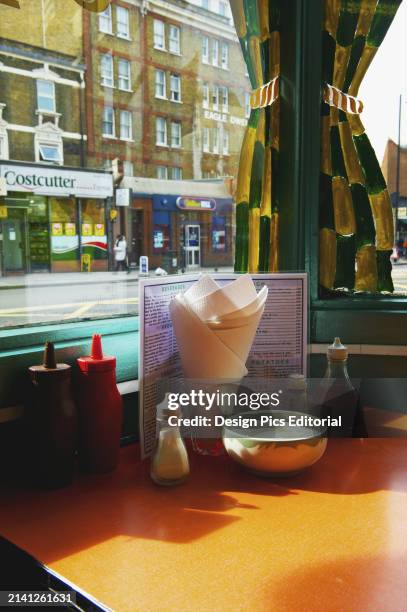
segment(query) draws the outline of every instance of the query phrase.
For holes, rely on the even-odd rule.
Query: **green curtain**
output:
[[[230,0],[231,7],[237,34],[239,38],[253,93],[251,97],[251,112],[243,141],[240,159],[236,193],[236,231],[235,270],[239,272],[278,270],[278,196],[279,118],[278,79],[280,67],[280,0]]]
[[[399,7],[402,0],[324,0],[325,11],[322,36],[323,78],[323,98],[321,106],[320,248],[320,282],[322,295],[333,295],[339,292],[393,292],[390,256],[394,241],[393,218],[390,198],[380,166],[360,118],[363,103],[357,99],[359,87]]]

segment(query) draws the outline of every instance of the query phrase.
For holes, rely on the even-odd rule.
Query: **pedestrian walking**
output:
[[[124,271],[128,271],[127,256],[127,243],[124,235],[121,234],[116,237],[116,239],[114,247],[115,269],[116,272],[120,270]]]

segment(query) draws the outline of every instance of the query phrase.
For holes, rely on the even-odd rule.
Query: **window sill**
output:
[[[168,98],[165,96],[161,96],[155,95],[155,99],[163,100],[168,101]]]
[[[181,57],[182,57],[182,53],[178,52],[170,51],[171,50],[167,51],[172,55],[174,56]]]
[[[121,39],[124,40],[131,42],[132,42],[132,38],[130,36],[126,36],[118,33],[117,32],[116,37]]]
[[[173,103],[179,104],[183,104],[183,101],[181,100],[177,100],[171,99],[169,100]]]
[[[114,37],[114,35],[113,31],[108,31],[100,30],[100,29],[98,30],[100,34],[102,34]]]
[[[114,90],[115,89],[117,88],[113,85],[109,85],[102,82],[101,81],[100,86],[103,87]]]
[[[156,147],[166,148],[169,149],[169,145],[167,144],[160,143],[156,143]]]
[[[158,51],[167,53],[168,52],[166,48],[164,48],[158,47],[154,45],[153,48]]]
[[[131,138],[128,138],[120,137],[119,140],[124,142],[133,143],[135,142],[135,140]]]
[[[102,134],[102,138],[104,139],[111,140],[117,140],[118,138],[114,135],[112,135]]]
[[[120,87],[118,87],[118,90],[122,92],[130,93],[134,93],[134,90]]]

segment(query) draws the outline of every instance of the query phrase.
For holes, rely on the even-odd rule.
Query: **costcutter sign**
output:
[[[113,179],[111,174],[106,173],[84,172],[55,168],[42,168],[38,166],[28,166],[0,165],[0,177],[5,179],[7,191],[29,192],[34,194],[64,196],[70,196],[96,198],[106,198],[113,196]]]
[[[216,209],[216,200],[212,199],[199,198],[193,197],[178,197],[176,201],[176,205],[179,209],[184,210],[206,211],[211,212]]]

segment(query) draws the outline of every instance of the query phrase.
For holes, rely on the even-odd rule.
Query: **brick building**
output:
[[[407,247],[407,148],[402,146],[398,149],[398,145],[391,140],[388,140],[386,147],[382,164],[382,171],[388,186],[393,207],[396,242],[399,246]]]

